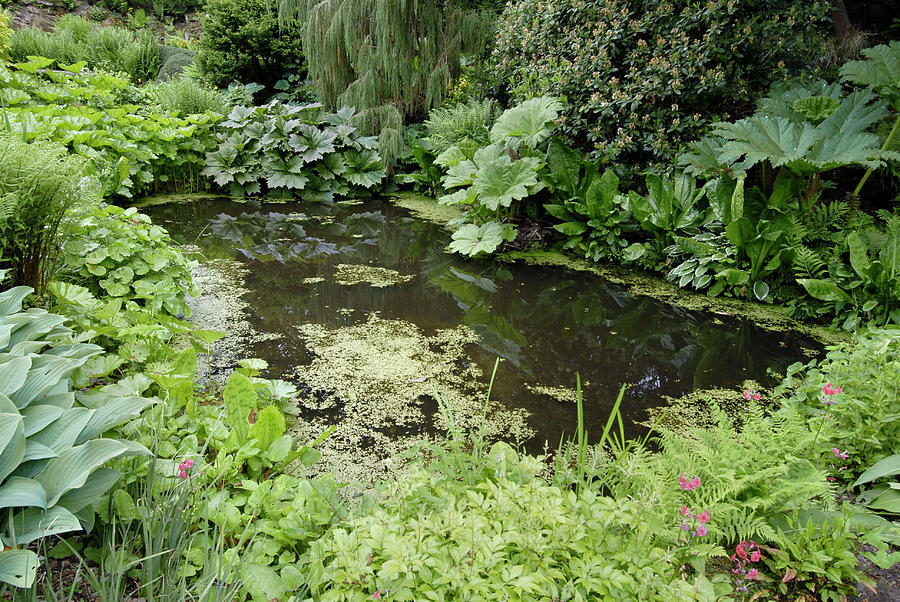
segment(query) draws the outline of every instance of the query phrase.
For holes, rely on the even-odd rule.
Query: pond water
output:
[[[160,205],[143,209],[202,262],[195,275],[205,293],[191,302],[197,327],[228,330],[230,337],[217,344],[212,369],[225,374],[240,357],[260,357],[270,364],[264,376],[288,380],[300,388],[298,437],[311,439],[333,423],[338,429],[324,444],[323,467],[349,480],[369,482],[390,472],[393,456],[409,447],[415,439],[443,432],[449,421],[469,429],[485,421],[494,435],[522,443],[532,452],[555,448],[563,432],[571,433],[576,423],[575,384],[578,372],[584,387],[584,412],[587,431],[598,435],[622,384],[628,384],[622,408],[632,434],[640,432],[649,408],[691,391],[716,387],[740,388],[747,379],[769,385],[767,370],[802,358],[818,345],[789,333],[770,332],[733,317],[690,311],[646,297],[636,296],[595,276],[556,267],[474,261],[446,253],[448,231],[384,200],[349,203],[241,203],[224,198]],[[489,382],[496,358],[501,358],[487,404]]]

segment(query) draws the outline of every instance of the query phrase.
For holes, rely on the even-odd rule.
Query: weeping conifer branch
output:
[[[278,0],[278,19],[282,27],[295,22],[301,23],[304,51],[309,67],[309,73],[321,101],[330,107],[353,106],[358,110],[357,125],[379,135],[382,153],[388,161],[403,149],[402,126],[404,122],[424,119],[429,110],[443,103],[453,79],[459,75],[462,57],[470,57],[476,61],[481,57],[489,31],[487,19],[482,12],[463,9],[456,0]]]

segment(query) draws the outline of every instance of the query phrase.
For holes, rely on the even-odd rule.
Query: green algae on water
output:
[[[533,393],[540,395],[544,395],[552,398],[559,402],[576,404],[577,400],[577,390],[572,388],[561,386],[557,387],[529,384],[525,383],[525,388]]]
[[[338,264],[335,268],[335,283],[340,285],[349,286],[366,283],[375,288],[382,288],[401,284],[412,280],[416,276],[401,274],[395,270],[373,266],[364,265]]]
[[[449,221],[461,215],[460,211],[456,207],[448,205],[441,205],[432,197],[417,193],[399,193],[389,198],[390,202],[409,211],[422,220],[430,222],[446,227]]]
[[[320,447],[324,458],[313,470],[334,473],[339,480],[369,485],[380,479],[388,478],[402,466],[395,456],[419,442],[443,435],[451,420],[456,427],[465,430],[478,429],[485,415],[488,436],[522,442],[534,434],[527,424],[528,413],[522,409],[510,409],[494,401],[485,402],[487,391],[484,375],[479,368],[468,360],[467,348],[478,340],[477,334],[467,326],[441,330],[427,337],[413,324],[400,320],[385,320],[372,312],[368,321],[332,330],[321,324],[306,324],[296,327],[315,357],[310,365],[297,367],[295,377],[307,383],[317,394],[302,403],[306,408],[293,433],[302,443],[311,440],[334,423],[336,430]],[[446,415],[439,411],[439,405],[446,407]]]

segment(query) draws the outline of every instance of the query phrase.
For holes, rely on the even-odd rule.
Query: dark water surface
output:
[[[297,325],[316,322],[334,330],[367,321],[373,311],[383,320],[402,320],[416,325],[423,335],[465,324],[476,332],[480,341],[467,347],[468,358],[489,378],[496,356],[503,357],[491,396],[508,407],[528,410],[528,424],[536,434],[527,447],[538,451],[548,439],[554,447],[564,429],[570,433],[575,424],[575,405],[524,384],[574,388],[576,371],[587,384],[584,415],[589,432],[598,434],[622,383],[629,385],[622,408],[629,421],[646,420],[645,408],[663,403],[663,396],[677,396],[696,389],[739,386],[746,378],[768,383],[767,368],[803,359],[802,347],[816,348],[817,344],[788,333],[772,333],[740,319],[685,310],[647,297],[638,297],[595,276],[554,267],[498,264],[469,260],[443,252],[450,238],[442,227],[415,219],[405,210],[383,201],[368,201],[362,204],[240,203],[224,199],[152,206],[144,209],[180,243],[198,245],[204,258],[234,258],[246,267],[245,318],[257,332],[279,334],[279,338],[254,345],[247,354],[269,361],[268,375],[304,384],[294,371],[312,359]],[[335,267],[340,264],[380,266],[413,278],[394,286],[342,285],[335,282]],[[424,403],[425,412],[435,412],[435,403]]]

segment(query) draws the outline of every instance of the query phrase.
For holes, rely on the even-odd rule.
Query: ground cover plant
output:
[[[13,64],[11,69],[0,67],[3,103],[3,126],[28,140],[49,139],[67,146],[72,153],[84,157],[101,184],[103,196],[131,197],[160,189],[197,189],[203,186],[200,176],[205,153],[214,146],[213,125],[221,118],[220,114],[209,112],[181,117],[154,109],[140,93],[125,80],[110,74],[87,71],[83,61],[72,65],[57,65],[50,59],[35,57],[26,62]]]

